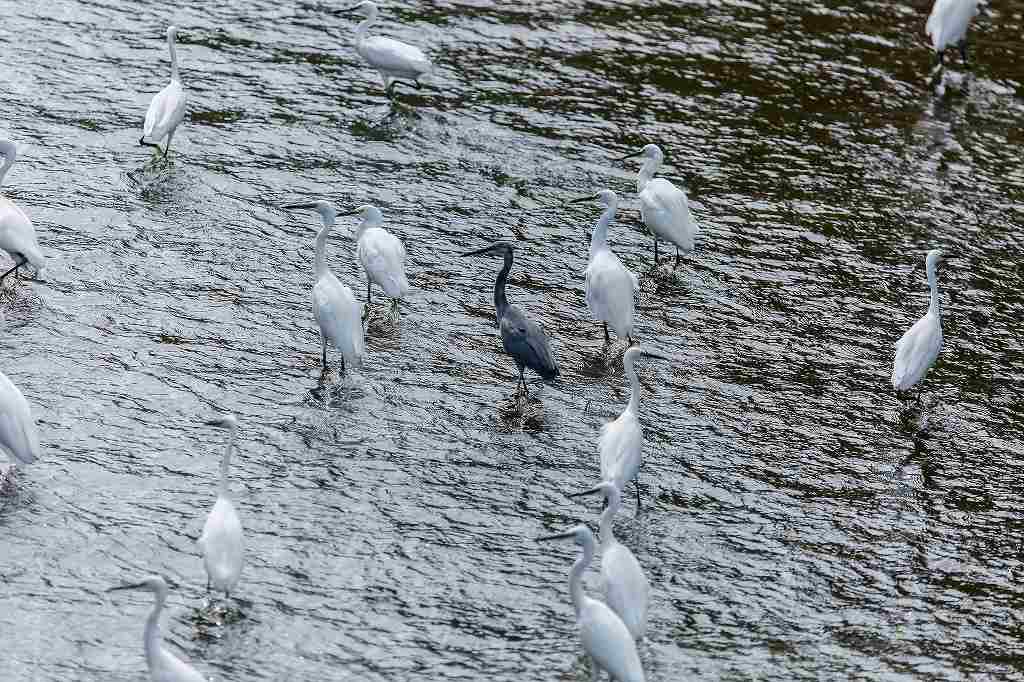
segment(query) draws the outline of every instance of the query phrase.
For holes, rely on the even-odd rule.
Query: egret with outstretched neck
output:
[[[591,489],[570,495],[574,497],[593,494],[602,494],[607,504],[600,517],[601,566],[602,580],[606,603],[620,617],[634,639],[639,641],[646,635],[649,600],[649,583],[637,559],[629,549],[616,540],[612,527],[614,518],[621,506],[621,494],[617,486],[609,482],[603,482]]]
[[[355,13],[364,18],[356,28],[356,51],[368,64],[380,73],[387,97],[392,99],[395,86],[400,83],[408,84],[417,89],[422,88],[419,79],[430,72],[432,68],[431,62],[419,48],[390,38],[366,35],[369,27],[378,17],[378,8],[374,2],[367,0],[342,11],[342,13]]]
[[[615,192],[604,188],[595,195],[572,200],[568,203],[579,203],[596,199],[605,208],[594,228],[590,244],[588,265],[585,272],[585,292],[587,304],[594,318],[603,323],[606,343],[610,341],[608,329],[609,322],[619,338],[626,338],[631,346],[634,320],[634,295],[638,288],[637,277],[625,267],[615,253],[611,251],[607,239],[609,226],[616,214],[618,199]]]
[[[652,349],[634,345],[626,351],[623,358],[624,372],[630,383],[631,390],[629,402],[623,412],[613,421],[602,426],[599,441],[600,464],[602,480],[612,483],[622,492],[625,488],[626,484],[633,480],[635,489],[638,508],[640,504],[640,496],[638,476],[642,464],[643,434],[639,419],[640,391],[640,383],[635,367],[636,360],[641,357],[655,358],[668,360],[670,357]]]
[[[231,499],[228,478],[232,448],[235,444],[237,429],[237,420],[234,415],[229,414],[205,423],[210,426],[228,430],[228,442],[220,464],[220,482],[217,500],[207,518],[198,544],[202,551],[207,575],[207,590],[215,589],[224,592],[227,599],[237,585],[242,571],[244,558],[244,543],[242,526]]]
[[[579,635],[582,645],[594,668],[592,678],[597,679],[597,668],[606,671],[616,682],[644,682],[644,675],[634,640],[626,626],[618,615],[606,605],[586,595],[583,589],[582,578],[595,553],[595,542],[591,531],[584,525],[578,525],[564,532],[538,538],[539,542],[561,539],[571,539],[583,549],[581,555],[574,563],[570,573],[569,588],[575,611]]]
[[[36,425],[32,417],[29,404],[19,389],[0,371],[0,449],[12,457],[15,462],[30,464],[37,460],[40,454],[40,446]]]
[[[487,255],[503,255],[504,263],[497,277],[494,287],[494,303],[497,323],[506,353],[513,357],[519,371],[519,381],[517,385],[517,393],[521,387],[528,394],[524,373],[525,367],[532,369],[545,380],[551,380],[559,375],[559,369],[553,355],[548,337],[540,325],[527,317],[517,305],[509,304],[505,290],[508,275],[513,263],[513,246],[504,242],[497,242],[487,247],[462,254],[462,256]]]
[[[0,275],[0,286],[6,277],[26,264],[30,264],[37,269],[37,278],[45,266],[45,259],[39,247],[34,226],[27,216],[14,202],[0,194],[0,250],[7,252],[14,262],[14,266]],[[6,175],[15,162],[17,155],[16,145],[11,140],[0,140],[0,154],[3,158],[3,163],[0,167],[0,187]]]
[[[941,67],[944,63],[943,56],[945,50],[950,47],[959,47],[964,64],[968,65],[967,38],[967,33],[970,23],[978,11],[978,0],[935,0],[934,4],[926,24],[926,34],[930,39],[935,56],[937,66]]]
[[[139,145],[154,147],[157,154],[161,151],[158,143],[166,137],[167,141],[163,153],[164,158],[168,154],[176,129],[183,120],[186,110],[186,98],[180,77],[175,45],[177,29],[174,25],[167,29],[166,35],[171,63],[171,80],[152,100],[146,115],[143,134],[139,141]]]
[[[168,586],[162,577],[153,575],[138,583],[109,588],[108,592],[123,590],[135,590],[151,592],[154,596],[154,606],[147,620],[144,633],[144,648],[147,664],[152,682],[206,682],[205,678],[190,665],[173,654],[163,646],[159,620],[167,598]]]
[[[338,280],[326,265],[325,252],[327,238],[338,214],[337,209],[324,199],[312,202],[291,204],[282,207],[289,210],[300,209],[315,209],[321,216],[323,224],[316,237],[315,267],[316,282],[313,288],[312,299],[313,313],[319,327],[322,350],[322,365],[324,373],[328,370],[327,355],[328,342],[342,353],[341,370],[345,371],[346,365],[357,365],[361,363],[365,351],[364,334],[362,323],[362,307],[349,287]],[[354,210],[342,215],[355,215]]]
[[[685,191],[663,178],[654,177],[663,162],[664,156],[660,148],[653,144],[648,144],[638,152],[621,157],[620,161],[639,156],[643,157],[643,163],[639,172],[636,185],[641,207],[642,220],[654,237],[654,266],[658,267],[658,238],[676,245],[675,267],[679,265],[681,253],[688,253],[693,250],[698,227],[692,215]]]
[[[897,340],[892,377],[892,385],[898,397],[921,381],[940,353],[942,342],[941,316],[936,271],[937,265],[947,259],[940,249],[933,249],[926,255],[926,274],[930,289],[930,302],[928,312],[921,318]]]
[[[366,303],[367,315],[371,299],[371,288],[374,283],[378,284],[392,301],[392,312],[397,313],[399,300],[408,295],[410,287],[404,269],[406,253],[402,242],[382,226],[382,213],[377,207],[370,205],[362,205],[354,211],[362,219],[356,231],[357,247],[357,254],[367,278],[367,298]]]

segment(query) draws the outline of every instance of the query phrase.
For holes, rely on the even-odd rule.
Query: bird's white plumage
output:
[[[319,326],[320,332],[327,341],[341,352],[347,365],[354,364],[358,366],[361,362],[365,352],[363,327],[361,321],[362,307],[349,287],[343,284],[330,272],[326,272],[318,280],[314,286],[312,295],[314,316]]]
[[[617,207],[617,196],[613,191],[605,189],[597,193],[596,198],[605,208],[594,229],[591,240],[588,265],[585,272],[585,289],[587,305],[596,320],[606,322],[613,328],[619,337],[631,337],[633,329],[634,295],[638,288],[638,279],[621,262],[608,246],[607,239],[608,228],[615,215]]]
[[[698,227],[693,218],[685,193],[669,181],[662,178],[651,179],[639,194],[641,216],[646,226],[658,237],[676,245],[686,254],[693,250]]]
[[[418,84],[418,79],[431,71],[432,64],[423,51],[416,47],[390,38],[367,35],[369,26],[375,21],[378,15],[378,9],[375,3],[369,0],[365,0],[352,9],[365,18],[357,27],[355,44],[357,53],[381,75],[385,89],[388,90],[392,79],[410,79]]]
[[[578,618],[579,635],[584,648],[601,668],[609,673],[616,682],[644,682],[644,675],[634,641],[628,630],[620,618],[607,605],[588,597],[584,597]]]
[[[169,150],[175,131],[183,120],[186,112],[186,95],[180,79],[175,47],[176,27],[172,26],[167,29],[167,40],[172,70],[170,82],[151,101],[144,122],[143,139],[156,144],[167,137],[166,149]]]
[[[938,263],[942,262],[942,251],[934,248],[926,256],[926,273],[930,288],[930,303],[928,312],[913,325],[895,344],[896,349],[893,366],[892,383],[894,390],[902,392],[911,388],[921,380],[938,357],[942,344],[941,317],[936,270]]]
[[[33,224],[24,212],[10,199],[0,195],[0,249],[8,253],[15,262],[20,262],[23,257],[38,270],[45,268],[45,258],[40,249]],[[17,155],[16,145],[8,140],[0,140],[0,154],[3,158],[3,163],[0,167],[0,183],[2,183],[8,170],[13,166]]]
[[[639,640],[646,634],[649,591],[649,583],[637,559],[630,550],[613,538],[611,542],[602,545],[602,579],[607,605],[618,615],[634,639]]]
[[[205,678],[191,666],[161,646],[154,656],[150,658],[150,675],[152,682],[208,682]]]
[[[0,371],[0,448],[19,462],[27,464],[34,462],[40,455],[40,447],[36,425],[32,418],[29,404],[21,392],[4,374]]]
[[[406,255],[404,246],[399,239],[380,225],[382,218],[381,212],[375,206],[365,205],[356,209],[363,219],[357,234],[357,255],[370,282],[380,285],[387,296],[393,299],[402,299],[409,293],[409,285],[404,269],[404,263]]]
[[[239,580],[243,564],[244,551],[243,530],[238,516],[230,497],[219,495],[213,508],[208,515],[198,543],[203,553],[204,563],[210,586],[214,589],[228,593],[233,592]]]
[[[613,421],[602,426],[599,441],[599,449],[602,480],[615,484],[620,491],[624,489],[627,483],[635,479],[642,464],[643,435],[637,414],[630,405]]]
[[[934,51],[940,52],[947,48],[958,44],[965,39],[970,22],[977,13],[978,5],[978,0],[936,0],[926,23],[926,34],[930,37]]]

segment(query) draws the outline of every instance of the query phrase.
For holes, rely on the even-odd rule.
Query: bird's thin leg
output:
[[[394,88],[398,82],[397,80],[391,81],[389,83],[389,79],[385,77],[385,88],[386,96],[390,99],[394,99]]]
[[[659,261],[658,252],[658,241],[656,237],[654,237],[654,262],[655,270],[659,264],[658,259]]]
[[[959,48],[964,66],[969,66],[968,49],[968,42],[966,38],[961,41]]]
[[[166,161],[168,155],[171,144],[175,132],[173,129],[169,132],[168,137],[163,153],[163,157]]]
[[[344,374],[346,370],[345,367],[345,360],[343,355],[340,362],[341,364],[341,373]]]
[[[634,484],[638,510],[641,506],[640,492],[639,483],[639,473],[634,480]]]
[[[22,256],[20,262],[16,262],[16,264],[9,270],[2,275],[0,275],[0,286],[2,286],[3,280],[9,275],[13,272],[17,279],[17,272],[18,268],[27,263],[27,258],[24,256]]]
[[[604,327],[604,333],[605,341],[606,343],[610,343],[610,337],[608,329],[607,322],[606,321],[603,323]]]
[[[680,261],[681,255],[679,246],[677,244],[675,263],[673,269],[678,268]]]
[[[371,283],[368,278],[367,285],[367,294],[366,305],[363,312],[362,319],[365,320],[369,317],[370,312],[371,294]]]
[[[326,341],[321,332],[322,357],[322,367],[325,372],[328,370],[327,357],[326,345]]]
[[[627,337],[628,347],[633,345],[633,341],[631,335],[627,335]]]
[[[521,381],[523,391],[527,397],[529,395],[528,388],[525,379],[524,372],[524,368],[520,366],[519,370],[520,376],[520,383]]]
[[[155,153],[161,151],[159,144],[148,142],[145,141],[145,136],[141,136],[139,140],[139,146],[146,146],[155,148],[156,152]]]

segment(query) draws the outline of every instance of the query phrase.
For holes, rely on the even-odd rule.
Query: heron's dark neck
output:
[[[508,275],[512,266],[513,260],[513,256],[511,251],[506,251],[504,255],[504,265],[497,277],[494,290],[494,302],[497,318],[499,324],[509,305],[505,290]]]

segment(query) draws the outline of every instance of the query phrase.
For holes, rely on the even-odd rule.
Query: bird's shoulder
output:
[[[396,58],[424,62],[428,61],[425,55],[420,48],[398,40],[383,36],[373,36],[364,40],[361,47],[370,56],[377,59]]]

